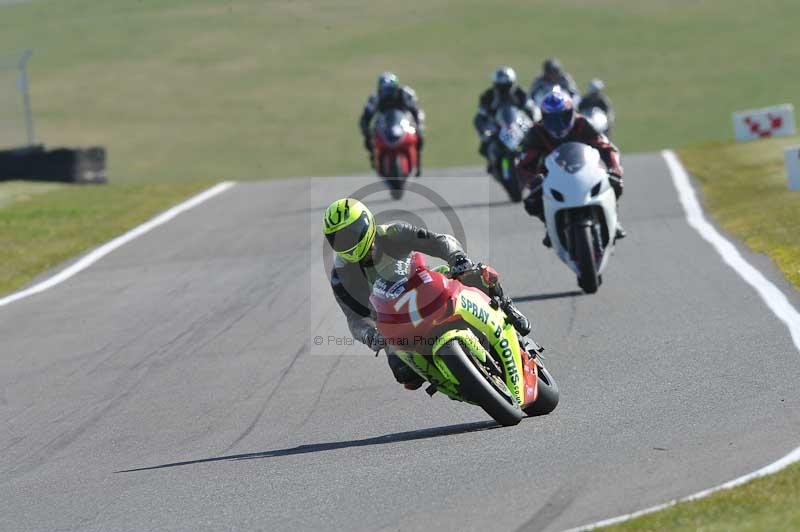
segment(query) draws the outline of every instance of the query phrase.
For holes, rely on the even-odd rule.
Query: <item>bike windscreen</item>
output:
[[[553,159],[558,166],[568,173],[574,174],[583,168],[588,162],[587,158],[589,147],[583,144],[575,142],[570,142],[562,145],[554,152]]]
[[[495,121],[502,126],[508,126],[517,122],[520,111],[515,106],[509,105],[504,105],[498,109],[495,115]]]
[[[391,109],[382,113],[378,118],[376,125],[384,138],[390,143],[394,143],[398,141],[403,137],[405,130],[403,126],[403,122],[407,115],[402,111],[398,109]]]
[[[336,252],[347,252],[353,248],[366,237],[370,226],[368,213],[364,212],[358,219],[338,231],[326,235],[327,241]]]

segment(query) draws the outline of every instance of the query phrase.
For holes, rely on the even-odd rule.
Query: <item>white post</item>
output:
[[[788,187],[791,190],[800,190],[800,146],[792,146],[786,148],[784,151],[785,165],[787,173]]]

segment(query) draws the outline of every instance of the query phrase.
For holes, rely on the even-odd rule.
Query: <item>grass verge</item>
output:
[[[705,144],[679,150],[678,154],[689,172],[701,186],[705,207],[722,228],[744,242],[751,250],[769,255],[796,288],[800,290],[800,191],[788,191],[782,150],[787,146],[800,143],[800,137],[764,140],[748,143]]]
[[[110,239],[139,224],[190,195],[208,187],[210,183],[197,182],[178,184],[137,183],[120,185],[66,187],[32,196],[26,196],[0,209],[0,294],[10,292],[28,283],[42,272],[53,268],[72,257]]]
[[[701,500],[679,504],[668,509],[617,525],[602,530],[617,532],[634,532],[700,530],[704,532],[729,532],[793,531],[800,530],[800,464],[796,464],[781,472],[757,479],[737,488],[722,491]]]

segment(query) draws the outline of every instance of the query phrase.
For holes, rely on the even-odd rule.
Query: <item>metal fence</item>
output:
[[[30,100],[27,65],[32,55],[32,50],[27,50],[17,55],[0,55],[0,148],[14,148],[28,146],[35,144],[35,135]]]

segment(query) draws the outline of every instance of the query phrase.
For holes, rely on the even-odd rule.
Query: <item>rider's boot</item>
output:
[[[387,360],[390,367],[397,382],[404,385],[405,388],[409,390],[415,390],[421,387],[425,381],[396,355],[391,353],[387,353]]]
[[[615,236],[615,240],[619,240],[625,238],[628,234],[619,221],[618,220],[617,224]]]
[[[505,296],[505,297],[500,298],[500,306],[507,315],[507,320],[516,330],[520,334],[524,336],[528,335],[531,330],[531,326],[530,322],[516,307],[513,302],[509,297]]]
[[[546,234],[542,242],[542,244],[546,247],[550,248],[552,247],[552,243],[548,232]]]

